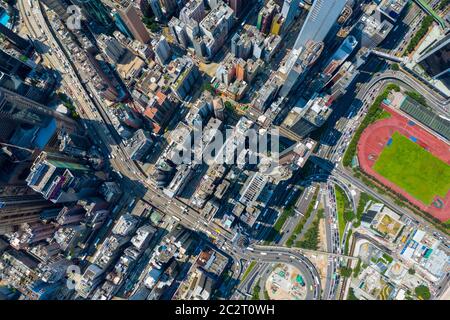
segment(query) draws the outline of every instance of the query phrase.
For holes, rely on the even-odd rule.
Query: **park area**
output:
[[[395,131],[380,155],[373,168],[377,172],[384,177],[391,181],[422,202],[428,205],[432,203],[436,195],[444,198],[450,189],[450,166],[427,151],[419,145],[408,138]]]

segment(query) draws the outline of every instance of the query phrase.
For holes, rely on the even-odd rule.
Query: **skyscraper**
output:
[[[0,49],[0,71],[4,73],[12,76],[16,76],[23,80],[28,76],[32,69],[30,65],[24,63],[18,59]]]
[[[68,18],[70,14],[67,9],[70,5],[67,0],[42,0],[42,1],[49,9],[54,11],[58,16],[64,20]]]
[[[148,32],[140,18],[137,11],[131,3],[127,8],[119,10],[119,14],[128,29],[132,34],[135,39],[145,44],[150,41],[150,36]]]
[[[168,19],[174,14],[178,7],[177,2],[176,0],[160,0],[161,6],[166,17]]]
[[[284,0],[283,6],[282,9],[281,14],[284,18],[284,30],[290,26],[294,20],[299,11],[299,8],[300,0]]]
[[[99,179],[96,177],[91,169],[85,165],[81,164],[77,160],[52,153],[42,152],[34,162],[30,169],[30,173],[26,179],[28,186],[40,194],[46,199],[54,203],[74,202],[84,197],[89,196],[95,193],[95,189],[100,183]]]
[[[341,65],[349,56],[353,51],[356,47],[358,43],[354,36],[350,35],[343,42],[326,64],[323,74],[328,77],[330,77]]]
[[[171,56],[171,49],[165,37],[161,36],[159,40],[154,39],[153,46],[154,50],[156,59],[160,65],[164,65],[168,60]]]
[[[450,88],[450,34],[447,35],[425,50],[421,55],[418,61],[418,63],[425,71],[429,76],[435,79],[440,80],[448,87]]]
[[[336,22],[345,5],[348,0],[315,0],[301,29],[294,46],[295,49],[305,47],[308,41],[320,42],[324,40],[326,36]]]
[[[153,13],[158,21],[163,21],[164,19],[164,14],[162,11],[162,9],[159,0],[149,0],[149,4],[153,12]]]
[[[332,113],[332,109],[330,107],[333,101],[332,97],[328,95],[317,96],[317,95],[310,99],[303,108],[295,107],[289,114],[284,121],[283,125],[302,137],[306,136],[323,125]]]
[[[14,227],[24,223],[35,222],[39,220],[39,214],[45,209],[54,206],[54,204],[46,200],[40,194],[22,194],[20,193],[16,195],[3,195],[3,191],[0,200],[0,234],[12,231]]]
[[[108,8],[99,0],[71,0],[73,4],[80,6],[84,15],[88,18],[93,20],[101,26],[107,29],[109,29],[113,26],[113,22]]]
[[[13,44],[16,48],[23,52],[28,52],[30,48],[32,45],[31,41],[28,40],[23,38],[16,33],[9,29],[7,27],[0,23],[0,34],[1,34],[6,37],[9,42]]]
[[[76,126],[76,123],[72,119],[49,108],[32,100],[11,91],[4,88],[0,87],[0,119],[6,119],[20,123],[43,127],[47,126],[53,118],[66,124],[70,127]]]
[[[225,1],[233,10],[236,16],[239,17],[241,16],[246,6],[248,6],[253,1],[249,0],[229,0]]]

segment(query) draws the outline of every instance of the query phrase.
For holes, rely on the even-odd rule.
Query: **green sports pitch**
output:
[[[384,148],[374,165],[373,169],[378,173],[404,190],[412,196],[425,204],[430,205],[436,196],[445,197],[450,188],[450,166],[438,158],[434,156],[419,145],[397,132],[392,135],[390,144]]]

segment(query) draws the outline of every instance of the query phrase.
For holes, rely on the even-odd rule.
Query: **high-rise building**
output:
[[[54,203],[74,202],[84,197],[89,196],[95,193],[96,188],[100,183],[99,179],[95,176],[93,171],[87,166],[72,158],[64,157],[60,155],[46,152],[42,152],[35,160],[30,170],[30,173],[26,179],[28,186],[40,194],[46,199]]]
[[[208,58],[213,57],[220,48],[224,45],[227,38],[228,34],[232,27],[234,23],[234,17],[233,10],[227,5],[221,1],[216,7],[209,12],[207,16],[203,19],[199,25],[201,31],[204,36],[204,40],[207,54]]]
[[[3,188],[1,188],[2,194],[0,197],[0,234],[1,234],[13,231],[14,227],[26,223],[35,222],[39,220],[39,214],[45,209],[55,205],[49,201],[44,199],[41,195],[19,192],[14,195],[7,195],[3,194]]]
[[[32,68],[30,65],[26,64],[18,59],[0,49],[0,71],[8,75],[15,76],[23,80],[29,75],[32,70]]]
[[[352,30],[351,34],[355,36],[361,47],[365,47],[370,49],[378,46],[387,36],[394,27],[392,23],[386,19],[382,19],[378,14],[371,15],[363,14],[363,15]]]
[[[246,7],[252,4],[252,0],[226,0],[225,2],[232,8],[234,12],[237,17],[240,17],[244,11]]]
[[[29,51],[32,46],[32,45],[31,41],[23,38],[2,24],[0,22],[0,34],[1,34],[11,43],[18,49],[23,52],[29,52]]]
[[[332,113],[332,109],[330,107],[333,101],[332,97],[328,95],[317,96],[317,95],[309,100],[303,108],[296,107],[291,111],[283,122],[283,126],[285,126],[295,133],[302,137],[304,137],[322,126]]]
[[[294,44],[294,48],[297,49],[305,47],[308,41],[321,42],[323,41],[336,22],[344,7],[347,1],[348,0],[316,0],[313,4]]]
[[[388,19],[393,23],[395,23],[400,16],[402,12],[406,7],[408,3],[408,0],[383,0],[379,1],[375,1],[380,4],[378,5],[377,9],[384,17]]]
[[[134,133],[133,137],[127,140],[126,143],[127,147],[126,148],[127,152],[132,160],[140,161],[144,159],[143,158],[148,152],[153,145],[153,140],[148,132],[140,129]]]
[[[56,84],[55,78],[52,73],[47,73],[41,76],[36,73],[30,73],[34,77],[29,77],[22,79],[17,76],[9,74],[4,73],[0,70],[0,86],[13,92],[20,95],[40,103],[46,103],[53,92]]]
[[[299,9],[300,0],[284,0],[283,7],[282,5],[281,15],[283,16],[284,20],[284,25],[285,31],[290,26],[299,12],[300,8]]]
[[[76,127],[75,121],[66,116],[32,100],[11,91],[4,88],[0,87],[0,119],[5,119],[19,123],[27,124],[40,127],[46,127],[53,118],[63,123],[69,127]]]
[[[120,43],[116,38],[102,34],[97,38],[97,42],[100,48],[107,57],[115,64],[117,64],[124,55],[126,52],[126,50]]]
[[[171,56],[171,49],[165,37],[161,35],[161,38],[153,43],[153,46],[154,50],[156,59],[159,63],[160,65],[164,65],[169,59]]]
[[[181,9],[180,14],[179,16],[181,21],[185,23],[189,23],[192,19],[193,20],[197,22],[200,23],[203,18],[204,18],[206,14],[205,9],[205,5],[203,1],[201,0],[191,0]]]
[[[165,18],[164,14],[161,7],[159,0],[149,0],[149,4],[153,12],[153,13],[158,21],[163,21]]]
[[[447,35],[429,47],[423,52],[419,58],[418,63],[425,71],[429,76],[435,79],[440,80],[448,87],[450,88],[450,34]]]
[[[118,30],[122,33],[128,38],[132,39],[134,38],[132,33],[131,32],[128,28],[126,24],[121,17],[119,13],[120,12],[114,12],[113,15],[113,19],[116,26]]]
[[[282,27],[285,27],[284,21],[284,17],[280,14],[276,14],[273,19],[272,22],[270,33],[275,35],[279,35],[281,31]]]
[[[177,18],[175,17],[171,17],[173,18],[169,21],[168,26],[175,41],[177,43],[184,48],[187,48],[189,45],[189,39],[186,31],[186,27],[185,23],[181,21]]]
[[[257,26],[257,27],[262,33],[267,34],[271,31],[272,21],[275,15],[279,10],[279,6],[272,0],[270,0],[261,10],[258,15]]]
[[[180,58],[173,61],[169,67],[171,67],[176,70],[172,73],[173,77],[171,88],[172,92],[180,99],[184,99],[191,94],[191,90],[196,84],[200,76],[199,70],[196,64],[188,57]]]
[[[131,3],[127,8],[119,10],[120,16],[130,32],[131,32],[134,38],[145,44],[150,41],[150,36],[145,26],[141,20],[139,16],[137,11]]]
[[[356,47],[358,43],[354,36],[350,35],[343,42],[333,55],[327,62],[325,67],[323,73],[326,77],[330,77],[342,64],[350,55]]]
[[[69,13],[67,9],[70,5],[67,0],[42,0],[42,1],[49,9],[54,11],[57,15],[58,16],[64,20],[68,18],[70,15],[70,11]]]
[[[104,28],[109,29],[113,26],[113,22],[110,14],[110,10],[103,4],[101,0],[70,0],[74,5],[78,5],[82,10],[83,14],[89,19],[91,19]]]

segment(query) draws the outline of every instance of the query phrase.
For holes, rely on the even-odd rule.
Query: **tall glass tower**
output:
[[[71,0],[73,4],[77,5],[81,7],[83,12],[86,16],[86,17],[95,21],[100,25],[108,29],[112,27],[114,23],[110,14],[110,10],[99,0]]]
[[[307,17],[300,31],[294,46],[295,50],[305,46],[308,41],[311,40],[315,42],[319,42],[323,41],[328,33],[336,22],[342,11],[347,1],[348,0],[315,0]]]

